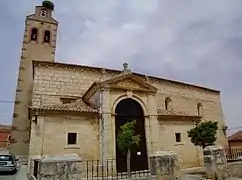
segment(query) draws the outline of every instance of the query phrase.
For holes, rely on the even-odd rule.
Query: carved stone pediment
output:
[[[105,89],[116,90],[121,89],[119,90],[136,91],[150,93],[154,94],[157,92],[157,88],[153,86],[149,83],[142,79],[136,76],[131,73],[127,73],[129,74],[123,74],[102,82],[94,82],[87,91],[83,97],[84,101],[88,103],[92,104],[94,103],[91,103],[90,99],[97,94],[100,90]]]
[[[157,92],[157,88],[153,86],[147,82],[136,76],[130,73],[131,74],[126,74],[103,82],[99,85],[102,87],[112,89],[120,89],[132,91],[141,91],[145,92],[156,93]]]

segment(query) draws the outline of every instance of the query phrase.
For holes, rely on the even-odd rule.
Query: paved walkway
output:
[[[27,176],[26,175],[26,170],[27,166],[26,165],[22,165],[19,169],[17,173],[15,175],[11,175],[8,173],[9,174],[5,173],[1,173],[0,176],[0,180],[28,180]]]
[[[22,165],[19,170],[16,176],[16,180],[28,180],[27,175],[26,171],[27,173],[27,165]]]
[[[0,180],[28,180],[26,172],[27,168],[27,166],[26,165],[22,165],[19,169],[17,173],[18,174],[12,175],[0,175]],[[194,175],[188,174],[184,174],[182,178],[182,180],[204,180],[201,175],[197,175],[193,174]],[[226,179],[229,180],[242,180],[242,178],[228,178],[230,179]]]

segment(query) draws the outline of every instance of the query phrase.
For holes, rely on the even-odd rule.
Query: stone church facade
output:
[[[47,154],[63,154],[76,153],[85,159],[97,159],[101,160],[116,159],[116,166],[122,169],[122,156],[116,142],[117,132],[121,125],[130,120],[136,120],[136,133],[141,134],[141,143],[131,152],[131,158],[139,164],[138,170],[148,168],[148,157],[162,150],[171,150],[177,153],[182,166],[189,167],[200,165],[202,161],[202,151],[191,143],[187,133],[197,122],[208,120],[218,121],[219,125],[217,145],[225,147],[227,143],[226,133],[223,131],[225,124],[219,91],[207,88],[145,75],[132,72],[126,63],[121,70],[116,70],[72,64],[59,63],[54,61],[58,22],[51,17],[52,8],[43,5],[37,6],[35,14],[27,16],[25,33],[19,72],[13,121],[13,127],[11,135],[11,151],[15,154],[36,157]]]

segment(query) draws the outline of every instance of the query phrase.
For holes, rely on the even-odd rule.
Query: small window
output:
[[[78,99],[70,98],[61,98],[62,105],[63,104],[68,104],[76,101]]]
[[[197,105],[197,112],[199,116],[201,115],[202,111],[202,105],[203,104],[199,103]]]
[[[33,28],[31,32],[31,41],[37,41],[38,30],[35,28]]]
[[[44,43],[49,43],[50,41],[50,31],[46,30],[44,34]]]
[[[68,140],[67,144],[70,145],[76,144],[77,140],[77,133],[68,133]]]
[[[175,133],[175,136],[176,142],[181,142],[181,133]]]
[[[170,110],[171,109],[170,105],[171,107],[171,100],[168,96],[165,100],[165,110]]]

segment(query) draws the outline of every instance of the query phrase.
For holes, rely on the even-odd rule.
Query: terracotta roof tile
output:
[[[11,125],[0,125],[0,129],[8,129],[6,130],[11,129]]]
[[[228,140],[231,141],[237,141],[241,140],[242,142],[242,130],[239,131],[228,137]]]
[[[0,125],[0,132],[6,132],[11,131],[11,127],[13,126],[7,125]]]
[[[77,101],[72,103],[56,105],[44,106],[34,106],[30,107],[34,110],[49,111],[61,111],[78,112],[83,112],[98,113],[98,110],[95,108],[88,105],[81,100],[79,100]]]

